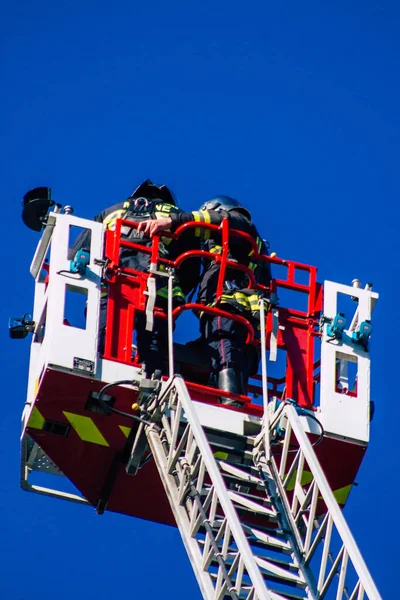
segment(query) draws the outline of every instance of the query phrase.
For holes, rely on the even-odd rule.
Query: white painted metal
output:
[[[146,318],[146,331],[152,331],[154,326],[154,309],[156,297],[156,281],[154,276],[150,276],[147,280],[147,291],[144,293],[148,296],[146,304],[146,312],[145,310]]]
[[[191,401],[183,380],[174,376],[172,341],[172,275],[168,279],[169,382],[162,385],[162,393],[156,408],[162,409],[161,428],[157,423],[145,427],[145,432],[203,596],[208,600],[227,597],[250,600],[329,599],[335,594],[336,599],[380,600],[379,594],[336,502],[305,432],[319,426],[296,413],[294,406],[281,404],[274,416],[268,402],[265,327],[261,327],[263,389],[265,416],[262,420],[219,407],[211,407]],[[23,414],[23,425],[27,423],[41,374],[47,365],[55,365],[60,371],[73,370],[75,356],[93,363],[92,377],[108,382],[128,378],[140,380],[142,374],[138,368],[97,359],[97,344],[101,267],[94,264],[94,258],[102,258],[102,225],[67,215],[53,214],[31,265],[36,278],[34,320],[37,324],[32,348],[27,405]],[[366,350],[350,341],[351,333],[362,320],[369,320],[378,295],[370,290],[325,282],[325,316],[332,319],[338,311],[338,293],[358,298],[357,309],[343,341],[329,340],[325,328],[322,339],[320,420],[330,434],[366,443],[369,436],[369,356]],[[69,229],[73,224],[92,231],[90,264],[87,277],[71,279],[67,254]],[[26,434],[22,440],[21,486],[25,489],[72,501],[87,503],[82,497],[29,483],[29,473],[42,468],[36,460],[39,455],[45,465],[46,457],[39,447],[29,447]],[[203,427],[211,429],[219,435],[230,434],[241,436],[248,449],[238,462],[215,459]],[[67,326],[63,323],[66,285],[70,285],[88,295],[86,331]],[[357,398],[337,392],[337,360],[342,359],[340,382],[344,385],[349,378],[344,361],[358,361]],[[279,441],[279,464],[269,446],[278,421],[285,432],[284,439]],[[50,276],[48,285],[41,278],[41,266],[50,246]],[[155,288],[149,290],[148,309],[155,298]],[[264,305],[260,304],[261,324],[265,321]],[[47,471],[58,475],[56,465]],[[272,348],[270,359],[276,355],[276,348]],[[270,528],[271,519],[277,523],[274,529]],[[148,325],[153,317],[147,311]],[[286,559],[277,558],[277,551]]]
[[[266,359],[267,355],[266,346],[266,330],[265,307],[263,298],[260,298],[259,302],[260,316],[261,346],[261,361],[262,383],[262,388],[264,404],[263,429],[264,433],[264,446],[267,460],[271,459],[270,458],[269,431],[269,424],[268,399],[267,376],[267,364]]]
[[[173,338],[173,291],[174,275],[170,271],[168,279],[168,343],[168,355],[169,377],[172,377],[174,374],[174,361]]]
[[[317,596],[312,591],[313,582],[307,568],[301,565],[301,555],[296,549],[294,536],[288,532],[286,521],[282,522],[282,515],[259,472],[250,459],[247,467],[242,464],[229,464],[229,458],[220,461],[214,457],[196,410],[182,379],[175,377],[168,384],[157,404],[164,411],[161,420],[162,430],[156,425],[146,428],[146,434],[183,540],[204,597],[211,600],[218,597],[270,599],[308,598],[316,600]],[[261,525],[251,525],[256,515]],[[277,522],[277,528],[271,530],[271,522]],[[241,519],[236,511],[243,512]],[[296,588],[296,593],[289,591]]]
[[[240,597],[240,588],[235,589],[233,575],[238,575],[239,561],[251,582],[250,590],[246,597],[270,600],[270,596],[254,558],[212,453],[204,432],[200,424],[183,380],[178,377],[174,377],[159,402],[167,404],[167,410],[162,417],[163,437],[160,436],[155,428],[147,429],[148,441],[153,452],[157,457],[156,463],[175,515],[179,514],[178,526],[186,547],[191,549],[192,565],[201,588],[207,599],[217,597],[221,587],[232,592],[232,597],[236,598]],[[219,562],[222,550],[221,545],[226,539],[237,546],[240,557],[236,567],[229,576],[230,567],[226,561]],[[207,512],[211,531],[207,531],[203,545],[199,539],[193,544],[195,536],[190,534],[190,528],[195,534],[207,519],[201,518],[201,511]],[[230,529],[219,530],[220,536],[213,534],[216,502],[220,507],[225,525]],[[215,589],[209,568],[212,560],[217,561],[218,567],[217,575],[218,579]],[[199,504],[193,495],[193,488],[200,495],[204,495],[203,486],[206,486],[206,501]],[[186,423],[185,433],[180,434],[181,422]],[[211,485],[205,483],[206,475],[211,481]],[[210,558],[203,563],[203,559],[210,552]],[[204,557],[203,550],[207,552]]]
[[[69,215],[50,213],[49,226],[45,229],[32,263],[31,272],[36,275],[33,319],[36,325],[31,348],[27,401],[22,419],[24,426],[28,420],[40,378],[48,364],[55,364],[62,369],[75,370],[80,374],[86,374],[93,377],[96,373],[98,354],[97,349],[101,276],[101,266],[94,263],[94,259],[101,259],[103,255],[103,235],[102,224]],[[86,274],[82,278],[77,274],[70,273],[70,263],[68,252],[70,228],[74,226],[91,231],[90,259]],[[67,288],[87,296],[86,309],[86,328],[82,329],[64,324]],[[50,248],[49,271],[50,275],[47,282],[42,272],[43,262]],[[76,359],[86,362],[93,367],[91,371],[76,370]]]
[[[355,344],[351,341],[351,328],[345,331],[342,340],[331,339],[327,334],[327,325],[325,325],[322,336],[321,349],[320,411],[318,415],[327,433],[365,443],[369,441],[370,405],[370,354],[361,345]],[[370,320],[372,310],[378,298],[378,294],[368,289],[363,289],[324,281],[324,316],[331,320],[339,311],[339,294],[358,300],[354,304],[354,309],[359,323],[365,320]],[[354,364],[353,371],[357,370],[356,385],[357,393],[356,397],[346,394],[344,389],[345,381],[348,376],[346,370],[349,363]],[[350,323],[351,315],[345,315]]]
[[[35,472],[44,472],[50,475],[63,476],[63,474],[51,460],[47,456],[42,449],[25,434],[21,441],[21,460],[20,483],[21,488],[28,491],[56,498],[89,505],[88,501],[83,496],[66,492],[61,490],[56,487],[49,487],[41,486],[31,483],[31,475]]]
[[[325,598],[327,593],[334,591],[338,600],[350,597],[354,598],[361,588],[369,600],[382,600],[341,511],[336,501],[301,422],[294,406],[286,405],[284,411],[287,421],[282,456],[279,467],[273,462],[277,481],[282,494],[286,495],[288,488],[292,488],[291,482],[295,476],[296,483],[292,492],[291,516],[296,524],[299,543],[305,562],[316,575],[318,598]],[[322,522],[316,517],[317,503],[319,503],[319,512],[325,515]],[[298,446],[294,456],[288,453]],[[307,471],[307,483],[303,483],[303,478]],[[331,559],[331,567],[327,564]]]

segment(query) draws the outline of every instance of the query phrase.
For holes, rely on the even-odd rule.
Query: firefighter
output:
[[[246,344],[247,331],[241,324],[231,319],[204,313],[200,316],[200,329],[210,354],[212,365],[211,383],[222,390],[237,394],[245,393],[249,376],[257,372],[260,352],[253,346]],[[175,213],[158,220],[151,219],[140,223],[138,230],[150,236],[165,229],[173,231],[181,224],[193,221],[220,225],[223,219],[228,218],[229,228],[249,234],[256,242],[259,254],[267,254],[267,248],[252,222],[250,212],[236,200],[227,196],[218,196],[206,202],[199,211]],[[222,297],[218,305],[223,310],[245,316],[259,332],[259,293],[249,287],[248,277],[240,269],[227,269]],[[229,259],[252,269],[257,283],[269,286],[271,278],[270,266],[268,262],[252,263],[253,248],[240,237],[230,236],[229,243]],[[206,259],[199,286],[198,301],[209,306],[215,305],[217,284],[220,267],[219,263]],[[202,248],[212,253],[222,253],[220,234],[205,228],[195,228],[195,235],[202,239]],[[221,398],[222,403],[238,405],[237,403]]]
[[[163,221],[170,216],[180,214],[181,210],[177,206],[174,196],[166,185],[155,185],[150,180],[146,180],[134,190],[131,196],[124,201],[110,206],[93,219],[104,224],[104,229],[114,230],[117,219],[121,218],[137,222],[150,219]],[[145,363],[147,378],[157,372],[158,377],[163,370],[168,348],[167,325],[166,320],[158,318],[154,320],[153,331],[145,330],[146,320],[144,313],[136,311],[135,319],[136,342],[140,361]],[[179,276],[175,280],[173,290],[173,301],[175,306],[186,302],[186,296],[198,283],[200,264],[198,260],[191,259],[183,262],[179,270]],[[192,232],[188,231],[176,240],[165,237],[160,238],[160,257],[173,260],[184,252],[199,246],[194,237]],[[144,272],[148,271],[150,263],[150,255],[127,248],[122,248],[120,256],[120,265],[124,268],[130,268]],[[122,227],[122,237],[147,247],[151,246],[151,239],[134,228]],[[156,306],[166,309],[168,293],[167,278],[157,277],[156,284]],[[104,352],[104,342],[106,321],[107,291],[103,290],[100,304],[100,335],[99,350]],[[90,236],[84,232],[75,242],[72,254],[81,249],[90,251]]]

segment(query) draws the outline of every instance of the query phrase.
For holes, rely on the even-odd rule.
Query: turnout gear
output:
[[[246,345],[247,332],[243,326],[228,318],[215,317],[205,312],[201,315],[201,332],[211,357],[213,372],[210,379],[221,389],[234,392],[245,393],[249,375],[257,373],[259,357],[257,350],[252,346]],[[248,276],[239,269],[228,267],[225,274],[224,289],[221,297],[217,302],[216,295],[220,264],[206,258],[203,262],[204,269],[199,285],[198,302],[211,306],[218,306],[225,311],[243,315],[252,323],[255,331],[259,331],[259,293],[251,288]],[[267,246],[261,238],[251,220],[250,213],[237,201],[226,196],[218,196],[202,205],[201,210],[188,213],[171,214],[172,231],[182,224],[191,221],[220,225],[224,217],[228,219],[229,229],[247,233],[254,240],[258,253],[267,255]],[[241,236],[229,235],[229,260],[238,264],[246,266],[254,273],[255,280],[262,285],[269,286],[271,279],[270,265],[266,262],[258,262],[254,260],[255,250],[252,244],[248,243]],[[220,254],[222,250],[221,233],[202,227],[196,227],[193,234],[201,240],[202,248],[212,254]],[[225,403],[226,399],[220,399]]]
[[[181,212],[171,191],[164,185],[156,186],[149,179],[136,188],[129,198],[106,209],[97,215],[94,220],[103,223],[104,229],[115,230],[117,219],[138,222],[148,219],[161,219]],[[140,361],[146,363],[146,372],[149,377],[157,369],[164,370],[164,361],[167,354],[167,322],[157,318],[152,332],[145,331],[145,320],[143,314],[137,313],[135,317],[136,340]],[[186,296],[198,283],[200,264],[198,258],[183,261],[177,272],[173,290],[173,301],[175,305],[183,304],[186,300]],[[199,242],[195,239],[192,231],[188,230],[176,240],[164,236],[160,238],[159,251],[160,257],[174,260],[183,253],[199,246]],[[122,247],[120,255],[121,267],[146,272],[150,269],[150,255],[135,249]],[[138,233],[136,228],[123,225],[121,229],[122,237],[144,247],[150,247],[152,243],[151,239],[143,236],[142,232]],[[156,307],[167,308],[168,289],[167,279],[162,277],[156,277]],[[100,351],[103,351],[105,334],[107,294],[103,291],[100,310]],[[84,232],[76,241],[71,253],[74,257],[77,249],[90,250],[90,236]],[[160,264],[158,269],[163,271],[164,265]]]

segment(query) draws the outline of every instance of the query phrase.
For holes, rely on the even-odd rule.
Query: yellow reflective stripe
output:
[[[259,299],[258,295],[252,295],[248,297],[248,299],[250,306],[258,306]]]
[[[210,214],[208,210],[204,210],[206,211],[202,211],[202,213],[204,218],[204,222],[207,223],[211,223],[211,218]],[[211,230],[209,229],[204,229],[203,232],[203,236],[205,240],[211,239],[210,238],[211,234]]]
[[[257,237],[255,240],[257,247],[259,253],[260,253],[262,248],[263,242],[263,240],[259,237],[257,235]],[[250,252],[248,254],[249,257],[255,254],[253,247]]]
[[[210,253],[216,253],[220,254],[222,250],[222,247],[220,245],[216,245],[214,246],[210,249]]]
[[[156,204],[155,210],[168,215],[171,211],[176,210],[176,207],[173,205],[165,203],[159,203],[161,204]]]
[[[156,218],[157,219],[165,218],[169,216],[168,212],[162,211],[157,211],[154,213]]]
[[[159,211],[155,212],[155,216],[157,220],[158,219],[165,218],[169,216],[169,214],[171,207],[170,205],[166,205],[170,207],[169,211]],[[170,244],[172,242],[172,238],[170,238],[162,236],[160,239],[166,246]],[[164,206],[162,205],[157,205],[156,209],[159,206]],[[170,232],[170,229],[165,230]]]
[[[126,438],[128,438],[131,431],[131,428],[130,428],[126,426],[119,425],[119,427]]]
[[[63,413],[70,423],[80,438],[85,441],[100,445],[109,447],[109,445],[97,427],[94,422],[90,417],[74,414],[69,412],[63,411]]]
[[[192,212],[194,220],[197,222],[201,222],[203,221],[201,212],[199,211],[194,211]],[[195,232],[194,233],[195,237],[201,237],[201,229],[199,228],[195,228]]]
[[[257,266],[257,264],[252,262],[251,261],[248,265],[248,268],[249,266],[250,270],[255,271],[255,270]]]
[[[172,293],[173,297],[180,297],[186,300],[186,296],[185,295],[180,287],[176,286],[177,287],[173,287]],[[169,287],[165,286],[157,290],[157,295],[164,298],[168,298],[168,288]]]
[[[114,230],[115,228],[115,224],[117,219],[122,218],[127,213],[126,209],[120,209],[115,211],[114,211],[107,216],[103,221],[103,225],[104,229]]]
[[[28,423],[28,427],[34,428],[37,429],[42,429],[45,421],[44,417],[42,415],[38,409],[34,406],[29,419]]]
[[[221,303],[226,302],[232,301],[232,300],[247,310],[249,310],[249,304],[247,298],[248,297],[243,294],[237,293],[227,294],[223,294],[221,297]]]

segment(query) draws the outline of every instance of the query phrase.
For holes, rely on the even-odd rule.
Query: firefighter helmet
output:
[[[226,196],[216,196],[205,203],[201,206],[200,210],[214,210],[219,212],[223,210],[227,212],[234,211],[240,212],[244,215],[251,220],[251,215],[249,211],[244,207],[236,200],[230,197]]]
[[[134,199],[140,197],[144,197],[150,200],[160,200],[166,203],[171,204],[177,206],[177,204],[175,196],[169,188],[165,184],[161,185],[154,185],[149,179],[140,184],[132,193],[130,197]]]

